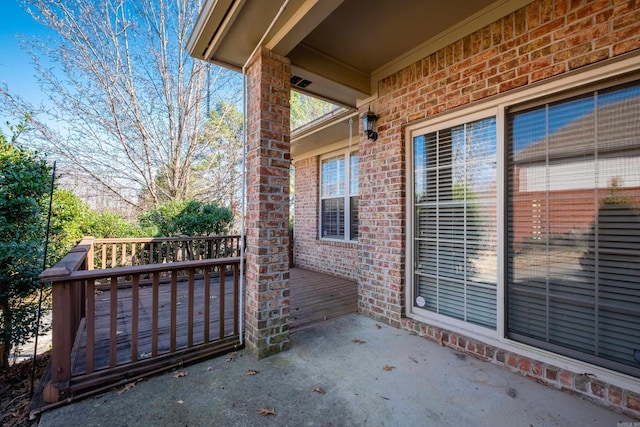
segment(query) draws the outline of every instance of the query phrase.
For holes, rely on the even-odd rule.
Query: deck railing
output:
[[[53,312],[51,377],[43,390],[44,401],[54,402],[133,379],[146,373],[197,360],[234,348],[239,343],[239,259],[239,235],[214,238],[140,239],[85,239],[55,266],[42,272],[41,280],[52,283]],[[102,269],[92,269],[97,258]]]
[[[224,236],[213,236],[153,238],[107,238],[101,239],[85,238],[83,242],[92,243],[92,253],[88,256],[91,264],[89,269],[98,268],[104,269],[124,266],[157,264],[182,261],[234,257],[240,256],[240,235],[228,235]]]

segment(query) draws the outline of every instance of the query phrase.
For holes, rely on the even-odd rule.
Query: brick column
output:
[[[258,51],[247,69],[248,90],[247,127],[247,202],[246,233],[247,237],[246,272],[245,341],[248,348],[258,357],[264,357],[289,348],[289,236],[288,231],[290,182],[290,116],[289,110],[290,88],[290,61],[263,49]]]

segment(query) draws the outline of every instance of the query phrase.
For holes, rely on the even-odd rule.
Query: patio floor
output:
[[[487,362],[480,361],[404,331],[378,324],[370,318],[355,314],[314,325],[291,335],[291,350],[260,360],[243,350],[123,387],[98,396],[45,412],[38,423],[42,427],[65,426],[126,426],[151,425],[174,426],[405,426],[409,425],[442,426],[616,426],[618,422],[634,420],[576,396],[538,384]]]

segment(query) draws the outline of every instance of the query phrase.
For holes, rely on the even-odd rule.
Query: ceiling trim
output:
[[[285,56],[303,40],[307,35],[339,6],[345,0],[305,0],[295,11],[291,17],[285,22],[280,27],[265,45],[266,48],[279,54]]]
[[[305,70],[311,71],[315,74],[320,75],[335,82],[364,94],[370,95],[370,82],[368,74],[354,68],[302,43],[294,48],[288,55],[293,65]]]
[[[186,44],[187,49],[190,55],[200,59],[204,59],[204,53],[208,50],[211,39],[224,19],[230,7],[236,0],[218,0],[216,1],[205,1],[203,5],[203,9],[199,14]],[[211,22],[215,23],[215,29],[210,32]],[[244,0],[240,1],[244,4]]]
[[[223,41],[226,35],[230,29],[245,3],[245,0],[236,0],[228,9],[219,27],[219,30],[215,31],[204,54],[204,60],[207,61],[218,48]]]

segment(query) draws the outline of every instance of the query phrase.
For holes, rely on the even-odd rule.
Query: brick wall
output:
[[[300,161],[295,163],[295,196],[294,241],[294,258],[296,266],[354,280],[358,278],[358,243],[326,241],[318,239],[319,191],[319,159],[317,155]]]
[[[288,231],[289,207],[290,127],[289,122],[290,62],[264,49],[256,53],[248,70],[247,157],[247,204],[246,223],[247,229],[245,331],[246,346],[257,356],[261,357],[287,349],[289,345],[289,235]]]
[[[381,116],[387,116],[378,126],[378,141],[369,141],[366,137],[360,136],[360,160],[359,241],[360,250],[359,255],[360,276],[359,287],[359,311],[378,320],[384,321],[395,327],[399,327],[403,309],[403,297],[405,250],[404,238],[405,234],[405,161],[404,144],[401,126],[391,127],[386,124],[392,114],[383,103],[392,101],[388,99],[375,102],[371,109]]]
[[[405,246],[405,203],[404,172],[406,167],[404,129],[407,124],[554,76],[640,49],[640,7],[633,1],[590,1],[547,0],[537,1],[461,39],[384,79],[379,84],[379,99],[361,107],[361,115],[370,107],[378,116],[378,141],[372,142],[360,136],[360,298],[361,311],[379,320],[398,326],[403,311]]]
[[[378,140],[374,142],[360,138],[360,251],[359,310],[380,321],[407,328],[436,339],[436,329],[402,318],[404,312],[405,218],[405,172],[406,168],[404,130],[407,124],[489,97],[494,96],[640,49],[640,7],[635,1],[599,0],[588,1],[566,0],[543,0],[537,1],[457,41],[379,82],[379,98],[361,107],[361,115],[370,107],[378,116]],[[578,373],[566,372],[517,355],[503,352],[450,333],[444,343],[556,387],[567,388],[636,416],[640,416],[640,396]]]

